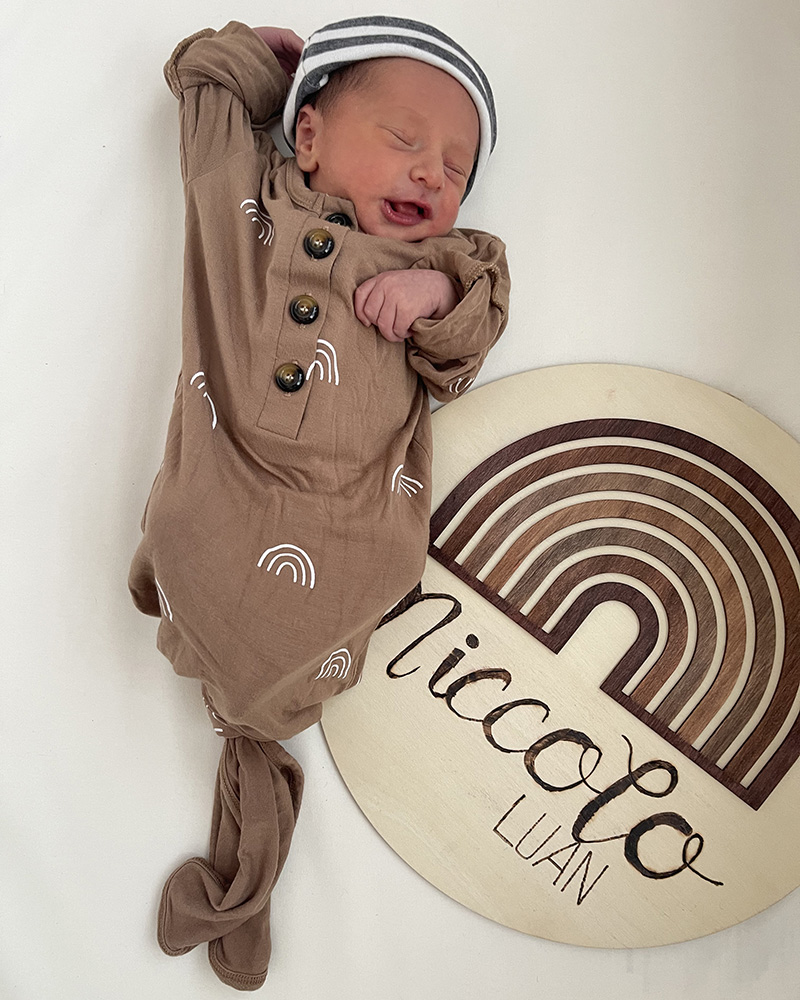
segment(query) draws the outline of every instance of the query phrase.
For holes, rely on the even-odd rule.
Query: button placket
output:
[[[309,396],[309,383],[305,376],[315,357],[318,339],[323,333],[330,294],[331,270],[347,233],[334,237],[306,216],[302,226],[297,230],[289,263],[281,324],[276,341],[275,366],[267,388],[266,397],[256,426],[285,437],[296,438],[302,421]]]

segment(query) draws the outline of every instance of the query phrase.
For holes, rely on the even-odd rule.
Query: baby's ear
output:
[[[310,105],[305,104],[298,113],[295,134],[295,148],[297,164],[301,170],[307,173],[312,173],[318,168],[318,147],[320,139],[322,119],[319,111]]]

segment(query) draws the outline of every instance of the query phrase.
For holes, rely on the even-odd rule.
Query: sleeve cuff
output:
[[[289,81],[273,53],[260,37],[249,26],[233,21],[219,31],[204,29],[191,35],[177,46],[164,68],[164,75],[172,93],[180,98],[187,89],[206,84],[216,84],[226,88],[244,105],[254,126],[265,124],[282,108],[288,91]]]

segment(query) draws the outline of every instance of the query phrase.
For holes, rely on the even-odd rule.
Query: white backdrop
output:
[[[234,995],[212,976],[202,948],[176,960],[160,954],[154,936],[160,882],[181,859],[205,851],[219,741],[209,728],[196,684],[177,678],[154,648],[155,622],[135,613],[124,584],[144,500],[159,463],[179,358],[182,216],[175,105],[160,76],[174,43],[198,28],[238,20],[291,26],[304,36],[324,22],[376,10],[351,0],[288,0],[230,8],[205,0],[127,5],[6,0],[0,14],[0,319],[6,363],[2,381],[3,707],[0,824],[0,996],[5,1000],[201,1000]],[[499,233],[507,242],[514,285],[510,326],[478,383],[535,367],[581,361],[625,362],[681,373],[735,394],[800,439],[798,265],[800,258],[800,8],[795,0],[499,0],[385,0],[377,10],[426,19],[458,38],[488,70],[498,103],[500,139],[488,172],[462,212],[461,223]],[[800,892],[736,928],[687,944],[634,952],[589,951],[530,938],[479,918],[430,887],[384,845],[348,796],[317,727],[288,745],[307,773],[307,792],[294,844],[273,905],[273,966],[262,994],[292,1000],[479,1000],[571,1000],[587,993],[598,999],[796,1000]]]

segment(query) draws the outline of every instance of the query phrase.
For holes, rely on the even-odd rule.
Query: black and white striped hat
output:
[[[464,197],[469,193],[477,176],[483,171],[496,141],[496,116],[492,92],[485,74],[464,49],[438,29],[418,21],[386,16],[367,16],[334,22],[313,33],[305,43],[287,100],[283,116],[283,132],[293,150],[297,113],[310,97],[326,85],[332,72],[352,63],[373,58],[396,57],[412,58],[428,63],[449,73],[467,90],[477,109],[480,125],[480,139],[476,161],[469,179]]]

